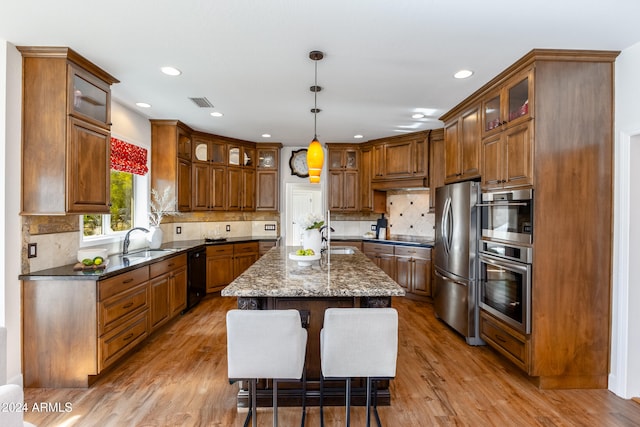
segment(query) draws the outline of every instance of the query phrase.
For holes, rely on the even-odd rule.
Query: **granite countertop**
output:
[[[346,241],[357,241],[396,245],[409,246],[434,247],[434,239],[432,238],[418,236],[398,235],[393,235],[388,239],[378,239],[361,236],[335,236],[331,235],[331,240],[335,242]]]
[[[282,246],[277,250],[272,249],[220,292],[222,296],[245,297],[351,297],[374,296],[404,296],[405,291],[360,251],[354,248],[355,254],[330,254],[330,266],[315,260],[311,266],[300,266],[288,257],[289,253],[293,253],[301,247]]]
[[[71,264],[28,273],[19,276],[19,280],[102,280],[140,267],[155,262],[201,247],[214,245],[240,243],[254,241],[276,241],[280,237],[266,236],[250,236],[246,237],[235,237],[211,242],[202,240],[173,241],[163,244],[159,250],[137,249],[132,251],[126,256],[115,254],[109,256],[106,268],[99,270],[93,270],[77,271],[73,269],[75,264]]]

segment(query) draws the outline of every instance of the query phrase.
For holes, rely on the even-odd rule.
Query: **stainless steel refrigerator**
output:
[[[485,344],[479,335],[479,291],[477,258],[480,227],[480,209],[476,206],[480,198],[480,188],[478,182],[462,182],[436,188],[436,224],[435,261],[434,308],[436,316],[463,335],[469,345],[481,345]]]

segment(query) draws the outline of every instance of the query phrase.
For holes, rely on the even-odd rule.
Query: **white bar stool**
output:
[[[389,379],[395,377],[398,342],[398,318],[397,311],[392,308],[330,308],[325,310],[323,328],[320,335],[321,347],[321,357],[322,381],[326,378],[346,378],[346,425],[350,426],[350,404],[351,386],[350,381],[352,377],[366,377],[366,398],[367,412],[366,425],[370,426],[371,388],[371,379]],[[378,426],[381,425],[376,404],[374,410]],[[322,383],[321,386],[321,425],[324,421],[322,407]]]
[[[307,337],[307,331],[301,325],[301,318],[298,310],[230,310],[227,314],[227,340],[228,376],[231,382],[242,379],[250,380],[249,394],[250,406],[244,426],[246,427],[251,417],[253,427],[257,426],[256,397],[256,382],[258,378],[273,379],[273,425],[278,426],[277,403],[277,379],[298,380],[302,377],[305,360]],[[305,408],[303,402],[303,426]]]

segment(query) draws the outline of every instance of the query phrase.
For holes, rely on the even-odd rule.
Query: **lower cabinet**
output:
[[[277,241],[275,240],[271,240],[273,241],[260,241],[259,244],[259,257],[261,257],[265,254],[272,248],[277,246]]]
[[[394,252],[394,245],[382,244],[367,242],[363,242],[363,253],[369,258],[388,275],[393,279],[396,280],[396,266]]]
[[[362,251],[379,267],[401,286],[406,290],[408,296],[427,297],[431,298],[432,286],[432,275],[431,248],[423,247],[396,245],[368,242],[362,242]],[[345,241],[340,243],[346,245]]]
[[[259,259],[259,246],[258,242],[248,242],[246,243],[242,243],[234,244],[234,279],[240,275],[254,263]]]
[[[431,297],[431,249],[420,247],[395,246],[396,272],[396,282],[408,292],[421,296]]]
[[[102,371],[147,337],[150,332],[148,318],[150,305],[148,289],[149,268],[146,266],[97,282],[98,294],[98,372]]]
[[[233,272],[233,244],[217,245],[207,246],[206,250],[207,256],[207,284],[206,289],[207,293],[216,292],[221,290],[232,281],[234,277]]]
[[[165,260],[154,263],[149,266],[150,272],[150,279],[149,284],[151,305],[150,314],[150,324],[152,332],[179,313],[182,309],[186,308],[187,276],[186,255],[182,254]]]
[[[217,292],[221,290],[259,259],[260,249],[259,241],[250,242],[231,244],[213,245],[207,246],[207,293]]]
[[[481,338],[487,342],[492,347],[502,354],[526,372],[529,372],[529,357],[530,343],[526,336],[507,325],[482,309],[480,315],[480,332]]]

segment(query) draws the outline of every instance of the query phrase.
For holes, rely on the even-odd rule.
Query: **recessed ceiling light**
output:
[[[150,108],[151,106],[152,105],[144,102],[137,102],[136,105],[137,106],[141,108]]]
[[[218,112],[214,112],[210,113],[211,116],[216,117],[222,117],[223,115],[222,113]]]
[[[270,138],[271,136],[271,134],[265,133],[261,135],[263,138]]]
[[[359,134],[354,135],[354,138],[357,139],[362,139],[363,137],[363,135]]]
[[[163,66],[165,67],[161,67],[161,71],[165,74],[171,76],[177,76],[181,74],[182,72],[176,68],[169,66]]]
[[[473,76],[473,71],[464,69],[455,73],[454,76],[457,79],[464,79],[470,77],[472,74]]]
[[[425,117],[425,114],[421,113],[414,113],[411,117],[415,119],[420,119]]]

